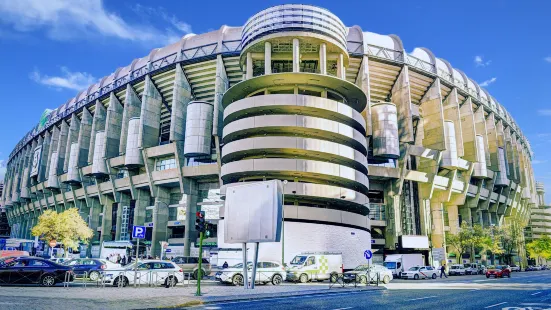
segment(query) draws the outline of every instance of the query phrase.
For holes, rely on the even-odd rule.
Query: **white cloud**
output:
[[[491,60],[485,61],[484,62],[483,56],[480,56],[478,55],[474,57],[474,62],[477,67],[483,67],[487,66],[491,64]]]
[[[483,81],[484,82],[480,83],[480,86],[485,87],[487,87],[495,82],[497,79],[496,77],[492,77],[491,79]]]
[[[159,44],[173,43],[177,39],[191,31],[190,26],[172,16],[172,21],[165,20],[170,26],[165,29],[159,29],[147,23],[131,23],[125,20],[114,12],[110,12],[103,6],[103,0],[82,0],[78,1],[68,0],[15,0],[0,0],[0,23],[11,25],[18,32],[29,32],[41,29],[45,29],[49,37],[59,40],[79,39],[97,36],[103,36],[132,41]]]
[[[531,164],[532,163],[534,165],[538,164],[542,164],[548,162],[547,160],[532,160]]]
[[[545,109],[543,110],[539,110],[537,111],[540,116],[551,116],[551,109]]]
[[[84,72],[71,72],[67,67],[61,67],[61,76],[54,76],[44,75],[40,73],[37,69],[30,73],[30,78],[37,83],[53,87],[59,89],[64,88],[78,91],[86,88],[98,80],[88,73]]]
[[[545,61],[549,63],[551,63],[551,56],[547,56],[549,57],[545,57],[544,60]]]

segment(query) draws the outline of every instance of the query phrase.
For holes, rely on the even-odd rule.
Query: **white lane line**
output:
[[[205,309],[212,310],[221,309],[221,307],[211,306],[209,307],[205,307]]]
[[[332,310],[345,310],[353,308],[351,307],[345,307],[343,308],[337,308]]]
[[[481,289],[473,289],[469,291],[473,292],[471,291],[477,291]]]
[[[503,302],[501,303],[500,303],[492,305],[485,307],[485,309],[494,307],[505,304],[508,302]]]
[[[432,298],[437,298],[437,296],[430,296],[426,297],[417,298],[413,299],[409,299],[408,301],[412,301],[421,300]]]
[[[537,295],[543,293],[541,292],[538,292],[531,294],[532,296]]]

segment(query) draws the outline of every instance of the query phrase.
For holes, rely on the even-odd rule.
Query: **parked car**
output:
[[[147,284],[162,285],[175,285],[179,282],[183,281],[183,270],[175,263],[170,261],[156,260],[140,260],[138,263],[136,272],[134,270],[136,262],[130,264],[118,269],[106,270],[104,281],[107,285],[119,286],[119,282],[124,287],[135,283],[141,285]],[[134,280],[134,274],[136,273],[136,280]]]
[[[177,256],[171,260],[178,265],[182,269],[184,273],[190,273],[194,280],[198,278],[199,261],[198,257],[191,257]],[[211,272],[211,265],[207,259],[203,258],[202,260],[201,273],[201,278],[208,276]]]
[[[285,268],[280,263],[268,261],[266,262],[258,262],[257,267],[256,282],[267,284],[271,282],[274,285],[279,285],[285,278]],[[243,285],[244,280],[243,271],[243,264],[241,263],[217,272],[215,275],[215,279],[223,283],[230,283],[234,285]],[[249,261],[247,265],[248,275],[248,279],[251,280],[251,276],[253,263]]]
[[[465,265],[464,263],[465,272],[467,275],[484,274],[486,273],[486,268],[484,265],[477,263],[466,263]]]
[[[381,265],[361,265],[357,266],[354,270],[343,273],[343,280],[346,282],[352,282],[356,281],[359,283],[366,284],[369,278],[370,282],[377,282],[377,276],[379,273],[379,281],[385,284],[389,283],[393,277],[392,271]]]
[[[542,270],[549,270],[548,266],[546,265],[542,265]]]
[[[71,267],[58,264],[48,260],[34,257],[11,257],[0,259],[0,283],[11,284],[39,284],[43,286],[53,286],[66,280],[70,282],[74,281],[74,275]]]
[[[536,266],[533,266],[533,270],[536,271],[541,271],[542,269],[542,267],[538,265],[534,265]]]
[[[72,267],[76,277],[86,277],[93,281],[97,281],[100,277],[100,273],[108,269],[114,269],[121,268],[120,264],[113,263],[109,261],[100,259],[78,258],[66,262],[63,264]]]
[[[449,270],[449,275],[465,275],[466,273],[465,267],[463,265],[459,264],[455,264],[451,266]]]
[[[436,279],[438,271],[434,268],[430,266],[417,266],[409,268],[407,272],[406,271],[401,274],[402,279],[414,279],[416,280],[425,278],[426,279],[430,278],[435,279]]]
[[[490,266],[487,271],[486,273],[486,277],[488,278],[492,277],[492,276],[496,278],[501,277],[511,277],[511,270],[508,266],[504,265],[499,265],[495,266]]]
[[[535,266],[529,265],[525,268],[525,271],[534,271],[535,270],[534,267]]]
[[[510,266],[511,272],[519,272],[521,271],[521,267],[514,264]]]

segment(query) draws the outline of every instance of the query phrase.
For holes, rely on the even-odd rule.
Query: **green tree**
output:
[[[463,254],[467,253],[471,248],[473,244],[473,231],[472,227],[465,222],[463,222],[457,234],[453,234],[449,233],[446,234],[446,244],[455,251],[458,258],[458,262],[462,262],[461,261]]]
[[[502,227],[499,235],[501,246],[505,259],[505,263],[512,264],[512,259],[515,252],[520,253],[521,246],[522,240],[522,235],[524,231],[524,227],[521,222],[517,219],[512,218],[510,223]]]
[[[526,249],[531,257],[536,259],[536,262],[539,263],[540,258],[547,259],[551,259],[551,238],[545,234],[543,237],[534,240],[526,245]]]
[[[39,238],[48,243],[53,240],[62,243],[65,251],[65,256],[67,257],[69,248],[76,249],[80,242],[87,243],[93,237],[93,230],[88,227],[76,208],[71,208],[59,213],[53,210],[47,210],[39,217],[38,222],[32,229],[32,235],[41,237]]]

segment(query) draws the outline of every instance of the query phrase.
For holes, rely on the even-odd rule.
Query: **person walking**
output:
[[[441,273],[440,272],[440,277],[441,279],[443,274],[444,275],[446,279],[447,277],[448,279],[448,277],[445,272],[446,266],[445,262],[441,267],[440,269]]]
[[[121,260],[121,264],[122,266],[126,265],[127,261],[126,257],[124,254]]]
[[[224,269],[228,268],[228,264],[227,261],[225,261],[222,267]]]

